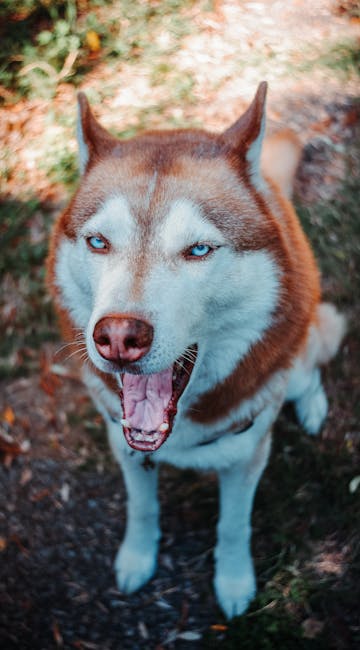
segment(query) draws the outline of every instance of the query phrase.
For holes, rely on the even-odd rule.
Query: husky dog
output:
[[[221,135],[195,129],[148,132],[125,141],[114,138],[95,119],[84,94],[79,95],[78,136],[82,177],[77,192],[53,228],[48,265],[49,282],[66,339],[86,345],[87,355],[83,373],[92,398],[105,419],[113,452],[121,465],[128,495],[126,533],[114,563],[119,590],[129,594],[140,588],[155,572],[160,532],[157,493],[157,468],[162,460],[178,466],[218,471],[220,487],[220,512],[217,530],[214,584],[218,602],[228,619],[245,611],[255,592],[255,579],[250,547],[250,519],[254,493],[269,456],[272,427],[285,400],[294,400],[296,414],[307,433],[317,434],[327,413],[327,403],[318,368],[336,353],[344,332],[344,318],[329,304],[321,303],[319,273],[308,242],[288,199],[300,149],[293,135],[283,132],[267,145],[265,172],[262,167],[261,152],[265,126],[266,82],[262,82],[247,112]]]

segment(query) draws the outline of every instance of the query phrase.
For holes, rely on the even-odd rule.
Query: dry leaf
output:
[[[32,478],[33,474],[30,468],[25,468],[22,473],[19,482],[21,486],[22,486],[26,485]]]
[[[5,422],[10,426],[13,426],[15,421],[15,415],[13,409],[9,406],[7,406],[4,411],[2,417]]]
[[[8,456],[11,457],[10,462],[11,466],[12,458],[20,454],[24,453],[23,446],[13,439],[4,429],[0,429],[0,453],[4,454],[5,457],[4,462],[6,462]]]
[[[321,133],[326,133],[329,129],[333,120],[333,118],[329,116],[326,117],[318,121],[311,124],[311,129],[314,131]]]
[[[347,127],[355,125],[360,121],[360,115],[359,111],[357,107],[350,109],[345,115],[343,119],[343,126]],[[360,23],[360,18],[359,21]]]
[[[101,48],[101,44],[99,36],[94,30],[91,30],[86,33],[86,43],[91,52],[98,52]]]
[[[227,631],[228,627],[228,626],[221,624],[213,624],[215,625],[211,625],[210,628],[211,630],[216,631],[222,632]]]
[[[40,386],[43,391],[48,395],[52,397],[55,393],[57,389],[61,384],[61,381],[59,377],[55,375],[50,374],[43,374],[40,380]]]
[[[48,488],[44,488],[40,490],[39,490],[31,495],[30,500],[30,501],[35,503],[36,502],[40,501],[49,496],[50,496],[51,493],[49,489]]]
[[[55,642],[58,647],[62,647],[63,645],[63,639],[59,629],[58,623],[55,621],[53,624],[53,634]]]
[[[21,552],[23,554],[26,556],[29,556],[29,550],[25,547],[20,538],[16,533],[14,533],[10,536],[9,541],[15,543],[18,548]]]

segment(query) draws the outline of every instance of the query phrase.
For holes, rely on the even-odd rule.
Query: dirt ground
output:
[[[213,552],[217,514],[217,478],[163,467],[161,479],[162,537],[158,570],[153,580],[139,593],[126,598],[116,590],[112,562],[124,531],[126,499],[121,475],[109,451],[101,418],[95,412],[80,381],[76,359],[67,359],[53,323],[53,342],[29,343],[19,324],[19,341],[10,354],[11,370],[0,379],[1,450],[0,483],[0,642],[2,649],[37,650],[68,649],[113,650],[210,648],[272,650],[320,649],[351,650],[359,646],[359,464],[360,344],[359,227],[351,224],[348,211],[345,225],[336,211],[344,201],[345,185],[358,163],[359,122],[357,77],[334,74],[330,68],[315,68],[299,76],[285,66],[297,64],[299,39],[319,44],[325,39],[359,37],[359,23],[340,11],[338,2],[216,2],[214,12],[193,16],[202,28],[185,38],[175,60],[180,71],[194,74],[196,101],[169,102],[161,113],[148,113],[147,126],[156,126],[180,116],[183,123],[198,123],[215,130],[229,124],[248,101],[261,76],[270,80],[269,125],[289,124],[304,142],[304,156],[298,171],[295,190],[297,205],[322,267],[324,296],[337,303],[349,319],[349,331],[339,358],[323,373],[331,410],[320,438],[306,438],[287,407],[276,428],[272,458],[263,478],[255,501],[253,548],[260,594],[246,615],[228,624],[219,610],[212,591]],[[12,151],[17,162],[6,178],[5,201],[21,200],[23,206],[34,189],[39,205],[31,217],[26,235],[34,244],[45,239],[47,230],[44,224],[66,200],[66,190],[39,162],[43,133],[64,137],[59,126],[47,125],[46,114],[51,106],[61,115],[72,109],[76,89],[69,83],[61,83],[51,101],[27,97],[2,107],[0,133],[5,149]],[[161,103],[165,87],[151,87],[143,68],[132,70],[125,63],[117,72],[117,90],[107,95],[97,111],[108,128],[115,127],[115,112],[121,109],[123,126],[135,123],[134,106]],[[26,300],[22,293],[22,279],[8,272],[2,278],[1,314],[7,336],[16,312]],[[112,71],[103,61],[83,79],[82,88],[88,91],[110,82]],[[234,43],[242,39],[249,64],[236,79],[233,62]],[[325,222],[321,209],[325,204],[333,222]],[[38,308],[50,308],[42,292]],[[258,51],[268,55],[259,62]],[[72,151],[75,143],[70,135],[69,146]]]

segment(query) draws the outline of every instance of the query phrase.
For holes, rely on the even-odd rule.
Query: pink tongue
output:
[[[150,375],[134,375],[125,373],[123,377],[123,394],[125,417],[131,427],[144,431],[157,431],[164,420],[164,411],[168,405],[172,395],[172,376],[173,370],[170,368],[161,372]]]

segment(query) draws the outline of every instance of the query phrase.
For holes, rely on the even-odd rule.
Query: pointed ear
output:
[[[80,172],[84,173],[90,163],[95,159],[108,155],[120,142],[109,133],[98,123],[91,110],[89,103],[85,94],[81,92],[78,95],[78,109],[77,134],[79,153],[79,162]]]
[[[258,87],[255,97],[251,104],[244,114],[228,129],[224,132],[223,136],[227,144],[247,166],[249,171],[255,182],[261,178],[260,165],[260,160],[261,148],[265,130],[265,104],[267,89],[267,82],[262,82]]]

